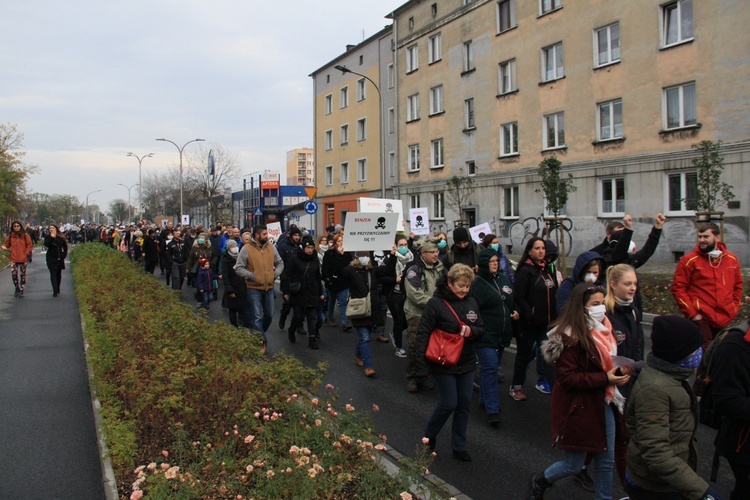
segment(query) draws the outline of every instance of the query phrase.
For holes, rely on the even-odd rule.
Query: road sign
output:
[[[262,208],[258,207],[259,208],[256,208],[254,212],[254,216],[262,216],[263,214]]]
[[[304,189],[306,193],[308,198],[313,199],[315,196],[317,192],[317,188],[315,187],[305,187]]]
[[[318,211],[318,206],[316,202],[312,200],[310,200],[305,203],[304,208],[306,213],[310,214],[314,214]]]

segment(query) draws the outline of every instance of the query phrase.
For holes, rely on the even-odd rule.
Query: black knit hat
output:
[[[459,226],[454,229],[453,233],[453,237],[454,243],[465,242],[470,242],[470,237],[468,229],[462,226]]]
[[[312,237],[308,235],[303,237],[300,245],[303,249],[304,248],[308,246],[315,247],[315,243],[313,238]]]
[[[704,337],[695,323],[683,317],[674,315],[658,316],[653,320],[651,337],[652,341],[652,353],[658,358],[671,363],[675,363],[687,357],[699,348],[704,342]]]
[[[301,235],[302,233],[300,229],[296,226],[293,226],[289,231],[289,235],[291,236],[296,234]]]

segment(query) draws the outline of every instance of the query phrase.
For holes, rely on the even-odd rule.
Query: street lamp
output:
[[[142,179],[141,175],[142,165],[142,161],[147,157],[154,157],[153,153],[150,153],[141,157],[131,152],[129,152],[125,155],[134,157],[138,160],[139,164],[139,219],[140,221],[143,217],[142,190]]]
[[[140,183],[137,183],[132,186],[128,187],[127,185],[120,183],[117,185],[125,187],[128,191],[128,200],[129,218],[128,223],[132,222],[132,211],[131,198],[130,193],[132,188],[136,186],[140,186]],[[139,200],[140,202],[140,197]]]
[[[89,223],[89,217],[88,206],[89,196],[94,193],[101,192],[101,190],[96,190],[91,192],[90,192],[86,195],[85,204],[85,217],[86,223]],[[86,241],[86,237],[85,235],[87,231],[88,230],[84,229],[85,233],[84,234],[84,242]]]
[[[201,142],[206,140],[204,139],[197,139],[191,140],[187,142],[181,147],[173,141],[164,138],[160,138],[155,141],[162,141],[171,143],[178,149],[180,157],[180,222],[182,221],[182,217],[184,213],[183,204],[183,152],[185,147],[189,144],[193,142]]]
[[[380,157],[381,198],[386,199],[386,181],[384,161],[384,145],[383,122],[383,101],[381,92],[378,85],[369,77],[365,75],[349,69],[341,65],[337,65],[333,67],[343,73],[349,73],[363,77],[371,83],[377,91],[379,99],[379,135]]]

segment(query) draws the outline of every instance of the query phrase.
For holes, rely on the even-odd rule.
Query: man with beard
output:
[[[451,248],[452,260],[451,265],[459,263],[467,265],[476,272],[478,269],[478,255],[475,242],[471,238],[468,229],[462,225],[454,229],[453,236],[454,243]]]
[[[738,315],[743,291],[743,282],[740,265],[736,256],[727,250],[726,246],[720,241],[720,230],[715,223],[705,223],[697,228],[698,243],[692,252],[682,257],[676,269],[671,290],[678,306],[684,315],[697,324],[705,340],[703,346],[704,352],[715,335]]]

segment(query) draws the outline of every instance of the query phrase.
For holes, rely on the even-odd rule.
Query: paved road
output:
[[[0,271],[0,499],[104,499],[104,494],[94,422],[86,370],[78,305],[73,293],[72,277],[69,270],[64,271],[60,297],[53,298],[44,256],[37,252],[28,269],[28,282],[24,299],[14,299],[9,267]]]

